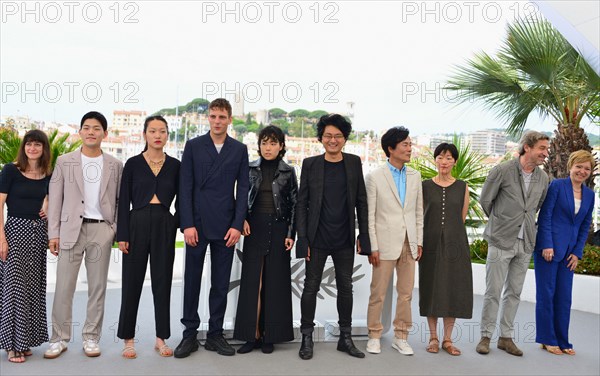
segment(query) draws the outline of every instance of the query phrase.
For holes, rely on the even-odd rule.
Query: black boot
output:
[[[312,333],[308,334],[303,334],[302,336],[302,340],[301,347],[299,351],[299,355],[301,359],[306,360],[311,359],[313,356],[313,349],[314,345],[312,335]]]
[[[339,339],[337,349],[339,351],[345,352],[354,357],[360,358],[364,358],[365,354],[356,348],[353,342],[351,337],[351,333],[347,332],[342,332]]]
[[[256,341],[247,341],[245,344],[240,347],[237,351],[237,353],[242,354],[248,353],[254,350],[256,343]]]

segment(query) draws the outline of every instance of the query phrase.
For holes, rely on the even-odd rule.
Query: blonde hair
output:
[[[581,163],[590,162],[592,171],[594,170],[595,165],[595,161],[594,157],[589,151],[583,150],[579,150],[570,154],[567,165],[568,170],[570,170],[574,164],[579,163]]]

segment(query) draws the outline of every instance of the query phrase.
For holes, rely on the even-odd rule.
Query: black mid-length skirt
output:
[[[285,221],[275,221],[275,215],[268,214],[254,213],[249,220],[251,234],[244,239],[241,282],[235,323],[234,338],[246,341],[253,341],[256,337],[257,313],[260,292],[260,302],[259,331],[265,343],[277,343],[293,340],[292,294],[291,289],[290,252],[285,249],[285,239],[287,234],[288,226]]]

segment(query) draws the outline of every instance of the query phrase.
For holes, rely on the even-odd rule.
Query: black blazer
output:
[[[222,240],[229,228],[235,228],[241,232],[247,211],[249,180],[249,167],[247,146],[228,136],[219,154],[209,134],[202,135],[186,142],[182,158],[180,172],[179,197],[180,224],[181,230],[195,226],[201,239],[214,240]]]
[[[298,239],[296,245],[296,258],[305,258],[308,254],[308,248],[315,239],[320,217],[323,194],[324,168],[324,154],[307,158],[303,161],[300,180],[300,184],[296,209],[296,223]],[[342,153],[347,177],[347,191],[349,224],[350,228],[350,244],[356,244],[354,240],[356,213],[358,217],[359,238],[363,255],[371,255],[370,241],[368,233],[368,217],[367,196],[360,157],[352,154]]]

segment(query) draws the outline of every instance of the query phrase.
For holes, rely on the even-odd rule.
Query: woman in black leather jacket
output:
[[[246,353],[260,347],[264,353],[271,353],[274,349],[273,344],[293,340],[290,253],[295,237],[295,210],[298,186],[295,170],[281,159],[285,153],[285,137],[280,128],[271,125],[266,127],[259,133],[258,142],[260,159],[250,163],[250,189],[248,197],[248,215],[244,224],[243,235],[245,236],[242,261],[242,271],[234,334],[234,338],[247,342],[236,352]]]

